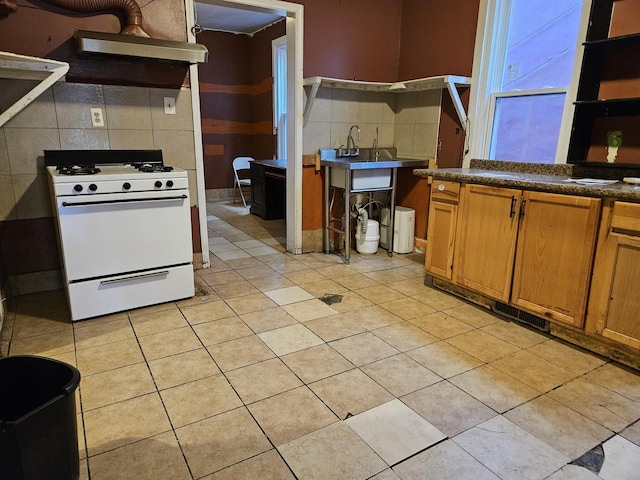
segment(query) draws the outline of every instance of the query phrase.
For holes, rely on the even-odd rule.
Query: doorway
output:
[[[302,193],[301,189],[302,179],[302,167],[300,159],[302,158],[302,127],[303,93],[302,73],[303,5],[275,0],[203,0],[204,3],[232,9],[237,13],[248,12],[257,12],[284,17],[286,24],[287,67],[287,109],[289,120],[286,127],[286,152],[287,164],[286,183],[287,189],[286,228],[286,250],[295,254],[302,253]],[[192,65],[190,69],[194,133],[196,148],[196,169],[199,211],[203,264],[205,268],[209,266],[209,253],[206,211],[206,199],[204,175],[204,154],[202,146],[202,132],[200,102],[200,94],[197,65]],[[186,0],[186,9],[189,40],[195,43],[195,4],[193,0]]]

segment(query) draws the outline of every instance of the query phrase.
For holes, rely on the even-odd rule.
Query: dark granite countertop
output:
[[[518,188],[556,193],[597,197],[609,197],[636,201],[640,201],[640,185],[635,185],[623,182],[621,178],[632,177],[640,177],[640,168],[631,167],[622,169],[610,169],[567,164],[559,165],[531,164],[526,163],[473,160],[470,168],[418,169],[414,169],[414,174],[420,176],[429,176],[438,179],[511,188]],[[587,183],[591,179],[601,179],[620,180],[611,184]]]
[[[286,169],[287,165],[286,164],[286,160],[278,159],[266,159],[264,160],[254,160],[255,163],[269,167],[272,167],[280,169]]]

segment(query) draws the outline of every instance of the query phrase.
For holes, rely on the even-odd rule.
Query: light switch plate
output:
[[[93,128],[94,127],[104,127],[104,120],[103,113],[101,108],[91,108],[90,110],[91,114],[91,119]]]
[[[170,114],[175,115],[176,113],[176,104],[175,97],[164,97],[164,113],[166,114]]]

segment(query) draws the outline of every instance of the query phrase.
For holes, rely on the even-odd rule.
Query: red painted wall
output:
[[[440,75],[452,75],[471,76],[479,5],[479,0],[450,0],[446,2],[434,0],[403,0],[402,9],[401,42],[398,79],[403,80]],[[460,167],[462,163],[465,135],[452,102],[448,93],[443,91],[441,120],[439,130],[437,160],[439,168]],[[416,209],[416,238],[426,239],[427,217],[430,188],[426,179],[419,179],[405,175],[399,178],[398,204]],[[461,89],[462,101],[466,108],[468,104],[468,89]]]
[[[304,39],[304,77],[319,75],[351,79],[388,82],[441,74],[470,75],[478,4],[478,0],[450,0],[446,2],[426,0],[292,0],[305,6]],[[203,94],[215,103],[203,105],[203,115],[210,119],[210,132],[205,140],[206,188],[230,188],[232,182],[231,159],[249,150],[256,157],[269,158],[275,149],[271,132],[271,91],[266,86],[266,68],[258,52],[266,48],[267,42],[257,41],[249,45],[236,45],[231,40],[208,45],[211,55],[209,64],[215,71],[205,73],[201,71],[201,81],[215,86]],[[21,0],[18,12],[0,20],[0,50],[59,59],[69,58],[78,77],[91,74],[102,83],[175,85],[184,79],[184,73],[160,67],[160,73],[144,71],[139,61],[134,65],[108,65],[102,60],[91,68],[87,61],[78,64],[73,53],[72,31],[76,28],[117,32],[121,24],[112,13],[96,16],[78,15],[71,17],[46,4]],[[145,22],[154,26],[151,33],[158,38],[184,40],[184,5],[174,0],[156,0],[143,6]],[[458,155],[460,140],[454,123],[440,133],[443,144],[440,154],[441,163]],[[37,219],[28,221],[26,227],[48,234],[52,262],[58,263],[52,224],[43,225]],[[240,50],[251,66],[250,70],[225,56],[227,48]],[[422,186],[409,185],[411,178],[406,180],[406,200],[414,202]],[[310,180],[312,191],[318,187],[317,176],[305,169],[304,189]],[[18,271],[7,263],[4,274],[28,272],[32,266],[21,263]],[[17,237],[6,231],[0,237],[5,248],[15,246],[18,242],[4,240]],[[316,219],[316,213],[306,201],[304,217]],[[37,270],[45,270],[54,265],[45,265],[46,259],[40,254]],[[215,54],[226,60],[219,63],[213,60]],[[235,85],[246,86],[250,89],[239,89]],[[23,34],[27,24],[30,34]],[[238,75],[242,83],[234,83]],[[96,73],[93,68],[105,69]],[[199,40],[208,34],[198,35]],[[284,23],[280,35],[284,34]]]
[[[0,18],[0,51],[15,53],[64,61],[69,63],[70,69],[66,78],[68,82],[73,82],[179,88],[182,84],[188,84],[187,66],[163,62],[149,62],[124,58],[76,54],[76,42],[73,37],[75,29],[112,33],[119,33],[124,24],[121,10],[105,10],[99,14],[81,13],[65,10],[47,3],[38,1],[20,0],[16,11]],[[153,38],[182,41],[186,41],[184,3],[176,0],[155,0],[151,2],[138,2],[143,15],[143,26]]]
[[[272,40],[285,34],[285,22],[280,22],[252,36],[206,31],[198,35],[198,42],[209,48],[209,63],[199,65],[199,78],[204,157],[205,184],[207,189],[233,188],[233,177],[232,160],[240,155],[264,159],[272,158],[276,150],[273,132],[271,44]]]
[[[298,0],[294,3],[304,4],[304,77],[323,76],[347,79],[390,82],[396,81],[399,63],[401,18],[403,1],[393,0]]]
[[[437,0],[402,0],[402,32],[398,75],[401,80],[448,74],[471,76],[479,5],[479,0],[449,0],[445,2]]]

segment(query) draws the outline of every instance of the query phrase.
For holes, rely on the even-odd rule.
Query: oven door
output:
[[[56,197],[62,255],[68,282],[141,271],[155,268],[192,263],[191,223],[188,190],[156,191]]]

